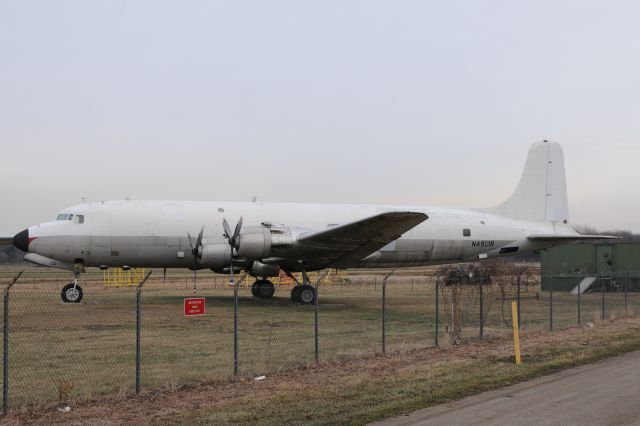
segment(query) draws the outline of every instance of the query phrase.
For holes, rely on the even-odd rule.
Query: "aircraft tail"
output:
[[[545,141],[534,143],[529,150],[524,170],[518,185],[512,195],[505,201],[499,205],[487,210],[493,213],[522,220],[539,221],[568,222],[569,217],[563,152],[559,143]]]

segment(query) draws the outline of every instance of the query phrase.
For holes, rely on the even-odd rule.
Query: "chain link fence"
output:
[[[19,271],[0,268],[0,284],[3,288],[3,408],[18,410],[41,405],[99,398],[109,395],[129,395],[139,391],[169,389],[196,383],[244,377],[255,377],[308,366],[318,362],[333,362],[380,354],[397,354],[425,347],[452,345],[467,341],[511,335],[511,300],[518,301],[520,330],[550,330],[608,320],[640,312],[640,271],[627,271],[601,276],[565,275],[562,271],[546,271],[542,277],[538,265],[504,265],[494,270],[471,266],[386,271],[374,270],[350,271],[340,280],[312,281],[319,293],[316,304],[302,305],[290,301],[291,284],[277,285],[275,296],[266,300],[251,296],[252,278],[231,287],[227,277],[198,271],[195,291],[192,273],[156,270],[141,286],[105,287],[102,274],[93,271],[82,275],[84,295],[81,303],[62,303],[61,288],[73,279],[69,273],[30,268],[16,278]],[[184,298],[205,298],[205,315],[184,316]]]

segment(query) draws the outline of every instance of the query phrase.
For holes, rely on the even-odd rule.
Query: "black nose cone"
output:
[[[24,252],[28,252],[29,244],[29,234],[28,229],[25,229],[14,236],[12,241],[14,246]]]

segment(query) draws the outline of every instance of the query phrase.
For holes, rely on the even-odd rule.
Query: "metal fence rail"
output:
[[[18,271],[0,269],[0,283],[3,287],[3,410],[97,398],[105,395],[127,394],[213,380],[228,380],[235,376],[252,377],[324,362],[338,361],[377,354],[397,354],[420,348],[457,344],[465,341],[509,335],[512,331],[511,300],[517,300],[521,330],[550,330],[596,322],[640,313],[640,274],[630,272],[595,277],[587,292],[569,293],[567,283],[582,282],[583,276],[568,277],[557,271],[540,278],[538,268],[501,271],[488,279],[472,278],[454,281],[435,270],[364,271],[349,273],[349,280],[331,281],[314,280],[318,296],[316,304],[301,305],[290,302],[291,285],[281,285],[272,299],[257,299],[251,296],[249,280],[231,288],[227,277],[199,271],[195,294],[191,274],[173,272],[148,274],[136,287],[105,288],[100,273],[83,275],[84,298],[80,304],[63,304],[59,293],[70,276],[41,269]],[[182,301],[194,296],[206,298],[206,315],[185,318]]]

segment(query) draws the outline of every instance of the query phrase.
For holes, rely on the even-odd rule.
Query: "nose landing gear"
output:
[[[64,303],[78,303],[82,300],[83,294],[82,289],[78,283],[80,274],[78,271],[74,271],[74,282],[68,284],[63,287],[61,291],[61,298]]]

